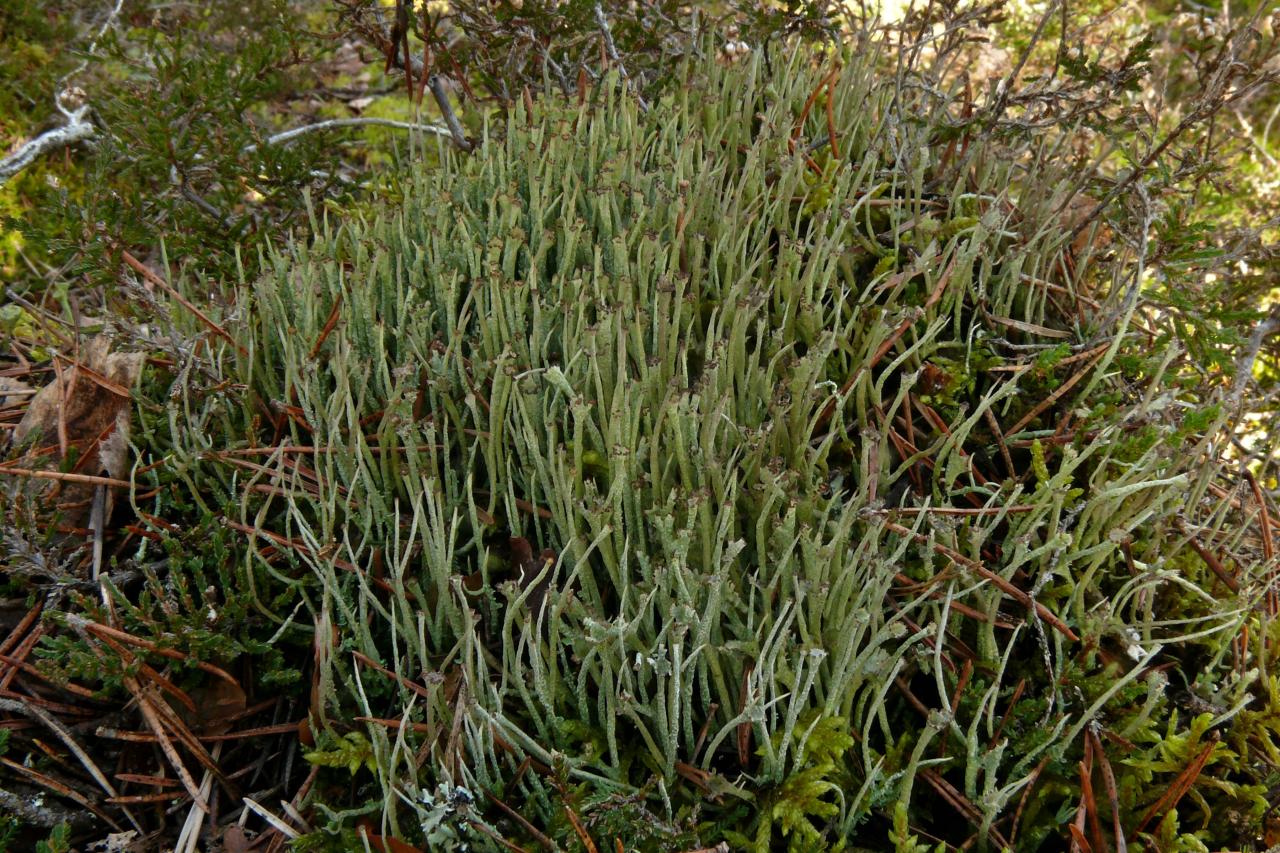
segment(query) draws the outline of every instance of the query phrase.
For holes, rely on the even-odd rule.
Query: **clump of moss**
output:
[[[487,128],[479,153],[410,177],[400,204],[357,221],[316,222],[313,243],[271,253],[231,328],[245,352],[226,351],[221,369],[271,421],[227,441],[275,444],[263,489],[242,490],[227,466],[201,462],[200,476],[239,498],[237,524],[291,541],[289,566],[246,551],[244,575],[287,585],[315,625],[319,674],[310,717],[329,744],[347,740],[355,717],[365,731],[351,798],[328,831],[350,831],[350,815],[379,810],[391,832],[414,841],[439,830],[447,811],[454,835],[581,843],[619,803],[648,818],[601,841],[652,847],[735,838],[757,848],[1049,843],[1073,820],[1099,836],[1155,834],[1184,846],[1241,843],[1257,830],[1263,799],[1249,744],[1273,744],[1269,710],[1267,614],[1240,606],[1263,583],[1238,564],[1228,586],[1189,548],[1244,548],[1215,479],[1219,411],[1183,389],[1177,342],[1153,355],[1126,287],[1082,302],[1059,277],[1070,234],[1054,220],[1078,177],[1035,145],[978,133],[940,160],[933,144],[952,102],[878,70],[873,52],[848,51],[819,69],[807,54],[685,67],[685,86],[640,110],[615,75],[582,102],[552,96]],[[1076,280],[1123,281],[1128,253],[1082,260]],[[1200,761],[1200,743],[1245,724],[1253,735]],[[1228,825],[1196,817],[1207,802],[1243,817]],[[313,448],[306,473],[286,460],[300,446]],[[178,453],[207,439],[177,430]],[[1252,646],[1232,639],[1248,623]]]

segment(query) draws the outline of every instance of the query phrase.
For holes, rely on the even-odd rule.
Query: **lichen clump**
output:
[[[247,491],[213,461],[242,523],[290,540],[290,563],[249,550],[244,568],[284,632],[314,621],[318,674],[310,720],[322,773],[348,774],[397,836],[438,845],[534,837],[672,851],[721,841],[758,850],[965,844],[1034,849],[1081,813],[1100,836],[1151,834],[1167,849],[1238,843],[1260,824],[1263,775],[1245,756],[1260,744],[1276,755],[1273,688],[1231,637],[1264,616],[1243,606],[1253,581],[1240,569],[1232,592],[1185,543],[1218,541],[1228,516],[1212,441],[1220,413],[1176,382],[1183,357],[1175,341],[1151,335],[1138,288],[1123,286],[1136,260],[1122,245],[1095,251],[1056,219],[1078,189],[1078,173],[1036,141],[956,129],[950,97],[883,72],[874,51],[848,51],[823,63],[756,53],[731,65],[691,64],[683,86],[642,111],[615,78],[580,102],[551,95],[489,128],[478,151],[408,179],[401,202],[360,221],[317,221],[315,241],[273,253],[232,330],[246,351],[225,366],[282,450],[259,460],[273,476]],[[284,463],[297,446],[317,448],[304,466]],[[1239,818],[1206,824],[1205,807]]]

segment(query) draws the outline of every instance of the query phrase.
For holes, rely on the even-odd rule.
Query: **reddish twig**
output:
[[[990,749],[994,747],[1000,738],[1004,729],[1025,689],[1026,685],[1026,678],[1021,678],[1009,700],[1009,704],[989,742],[988,747]]]
[[[1197,537],[1183,526],[1183,530],[1188,534],[1188,542],[1209,568],[1228,588],[1233,593],[1238,593],[1240,589],[1239,583],[1223,565],[1220,560],[1199,541]]]
[[[1055,403],[1073,387],[1081,381],[1101,360],[1105,355],[1105,351],[1098,353],[1085,367],[1078,371],[1052,393],[1023,416],[1011,429],[1006,431],[1006,435],[1014,435],[1021,431],[1028,423]]]
[[[1084,810],[1091,848],[1100,851],[1106,850],[1102,835],[1101,824],[1098,817],[1096,798],[1093,790],[1092,777],[1094,759],[1093,742],[1086,737],[1084,751],[1085,755],[1078,765],[1081,784],[1081,805]]]
[[[848,393],[862,374],[874,368],[883,357],[914,324],[918,318],[909,317],[902,321],[876,351],[868,362],[860,366],[854,373],[841,387],[838,393],[828,402],[819,415],[814,428],[820,428],[826,424],[834,414],[838,400]],[[939,302],[947,284],[952,276],[958,257],[954,255],[942,273],[922,308],[922,315]]]
[[[130,645],[145,649],[154,654],[180,661],[190,661],[198,668],[225,681],[239,689],[239,682],[223,669],[203,661],[190,659],[188,655],[175,649],[164,648],[151,641],[131,635],[126,632],[91,621],[75,614],[67,614],[65,618],[70,626],[77,630],[82,630],[92,634],[101,639],[109,637]]]
[[[308,357],[310,359],[315,359],[325,341],[336,327],[340,316],[340,310],[342,303],[342,294],[340,291],[336,296],[332,307],[324,325],[311,350]]]
[[[975,516],[995,515],[1005,513],[1019,513],[1035,511],[1038,507],[1031,505],[1012,505],[1008,506],[972,508],[944,507],[907,507],[887,508],[875,510],[876,514],[898,515],[903,514],[927,514]]]
[[[391,678],[403,686],[425,699],[432,701],[435,697],[434,693],[424,686],[417,684],[385,667],[360,652],[353,650],[352,655],[361,663]]]
[[[802,134],[804,125],[821,92],[825,89],[828,91],[828,130],[833,153],[837,152],[836,148],[833,113],[831,113],[832,88],[835,79],[841,70],[838,65],[816,85],[807,98],[793,127],[792,133],[788,141],[789,152],[796,153],[796,143]],[[822,170],[813,159],[806,152],[805,157],[808,166],[818,174],[822,175]]]
[[[1015,845],[1018,833],[1019,825],[1024,809],[1031,793],[1039,777],[1050,760],[1050,756],[1045,756],[1031,773],[1030,778],[1021,796],[1012,821],[1009,839],[1010,849],[1017,849]]]
[[[1018,476],[1003,432],[991,408],[984,408],[984,416],[996,440],[1009,477],[1014,478]]]
[[[396,719],[361,716],[356,716],[354,720],[397,730],[406,730],[426,734],[431,734],[436,730],[428,724]]]
[[[926,768],[920,771],[920,776],[938,793],[941,798],[955,809],[967,822],[976,827],[980,827],[983,819],[981,810],[932,768]],[[1012,849],[1010,844],[993,825],[988,831],[988,838],[996,849],[1003,850]]]
[[[6,655],[0,655],[0,662],[48,683],[48,677],[36,667],[25,661]],[[74,683],[58,683],[58,688],[85,699],[94,699],[97,695],[94,691]]]
[[[988,569],[979,562],[966,557],[940,543],[931,544],[934,551],[973,571],[989,581],[1007,595],[1027,607],[1034,608],[1039,617],[1070,640],[1076,642],[1080,639],[1059,617],[1042,604],[998,574]],[[926,537],[894,522],[887,522],[886,527],[894,532],[921,542],[929,542]]]
[[[1266,500],[1254,474],[1248,468],[1244,468],[1244,475],[1248,482],[1255,501],[1259,508],[1261,516],[1261,528],[1264,558],[1269,565],[1274,557],[1274,544],[1268,505]],[[1268,570],[1268,580],[1266,594],[1269,615],[1275,616],[1280,610],[1280,596],[1275,587],[1276,571],[1273,567]]]
[[[127,264],[151,283],[161,288],[168,294],[194,315],[211,331],[228,342],[243,356],[249,355],[247,349],[237,343],[229,333],[206,315],[170,285],[135,258],[127,250],[121,249],[122,258]]]
[[[6,654],[18,643],[20,639],[39,617],[43,609],[43,601],[37,601],[0,644],[0,654]]]
[[[547,850],[556,850],[557,848],[550,838],[540,831],[516,811],[489,791],[485,789],[485,794],[491,802],[519,824],[540,844]]]
[[[314,552],[305,544],[263,529],[251,527],[225,518],[224,523],[230,528],[249,535],[260,535],[279,545],[284,546],[309,556],[314,559],[319,560],[324,556]],[[363,571],[350,562],[336,558],[331,558],[334,567],[351,572],[365,578],[384,592],[394,593],[394,587],[384,580],[370,577]]]
[[[1089,728],[1086,736],[1092,740],[1094,754],[1097,759],[1102,772],[1104,784],[1110,805],[1113,821],[1114,846],[1116,853],[1127,853],[1127,847],[1121,821],[1118,789],[1115,777],[1100,740],[1094,730]]]
[[[1156,802],[1151,805],[1138,823],[1137,832],[1143,832],[1154,817],[1165,815],[1174,810],[1181,799],[1197,780],[1217,744],[1217,737],[1215,732],[1213,738],[1190,762]]]
[[[34,648],[36,644],[44,633],[44,627],[38,624],[18,645],[13,651],[12,658],[23,662]],[[4,672],[0,679],[0,690],[8,690],[17,672],[16,667],[5,670],[0,670]]]
[[[598,849],[582,823],[579,817],[567,803],[563,807],[565,812],[568,817],[573,828],[586,849],[587,853],[599,853]]]

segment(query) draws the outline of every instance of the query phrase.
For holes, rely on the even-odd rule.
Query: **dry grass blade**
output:
[[[1027,682],[1025,678],[1021,678],[1015,688],[1009,700],[1009,704],[1001,718],[988,744],[989,749],[993,748],[998,742],[1003,732],[1006,725],[1017,705],[1026,687]]]
[[[65,365],[73,368],[77,378],[82,375],[109,393],[125,400],[132,400],[132,394],[129,388],[109,378],[93,368],[87,363],[55,354],[52,362],[56,365]]]
[[[174,853],[196,853],[198,839],[207,814],[197,806],[193,804],[188,813],[174,847]],[[202,796],[207,799],[212,791],[214,774],[206,769],[199,790]],[[220,757],[222,745],[218,744],[214,749],[212,758],[216,760]]]
[[[23,636],[36,622],[44,608],[44,600],[39,600],[31,607],[0,644],[0,654],[6,654],[17,645]]]
[[[188,795],[182,791],[169,791],[135,795],[124,795],[105,799],[104,802],[114,805],[142,805],[168,802],[177,800],[186,799]]]
[[[1101,851],[1107,850],[1103,837],[1092,781],[1092,776],[1094,760],[1093,741],[1086,736],[1085,743],[1085,756],[1078,764],[1078,771],[1080,775],[1081,791],[1081,805],[1084,809],[1091,848]]]
[[[56,358],[52,363],[55,372],[56,406],[56,433],[58,440],[59,458],[66,458],[69,447],[69,443],[67,423],[67,401],[71,396],[74,390],[77,375],[74,370],[69,381],[64,377],[61,363]],[[24,425],[31,419],[32,413],[36,408],[35,401],[41,399],[39,393],[32,403],[15,433],[15,438],[21,440]]]
[[[340,292],[336,297],[325,324],[320,333],[317,337],[309,353],[308,357],[312,359],[316,358],[325,341],[336,327],[340,317],[340,311],[342,303],[342,296]]]
[[[115,478],[67,472],[37,470],[6,465],[0,465],[0,475],[10,475],[37,479],[93,485],[109,486],[128,489],[132,487],[132,483]]]
[[[12,659],[16,661],[25,661],[27,657],[32,651],[39,640],[44,634],[44,626],[38,625],[30,631],[13,652]],[[1,670],[3,674],[0,678],[0,690],[8,690],[19,670],[9,663]]]
[[[1271,527],[1268,503],[1254,473],[1246,467],[1243,471],[1261,515],[1261,528],[1264,558],[1268,561],[1272,560],[1275,554],[1273,535]]]
[[[1045,756],[1037,765],[1029,777],[1012,819],[1009,840],[1011,847],[1016,844],[1020,823],[1024,810],[1032,791],[1044,769],[1050,761],[1050,756]]]
[[[587,853],[599,853],[598,849],[576,812],[569,805],[565,804],[563,809],[580,841],[581,841]]]
[[[1233,593],[1239,593],[1240,589],[1239,581],[1229,572],[1215,554],[1214,554],[1200,542],[1197,536],[1186,529],[1185,525],[1182,525],[1182,530],[1188,537],[1188,543],[1218,579]]]
[[[299,723],[285,723],[274,725],[258,727],[241,731],[216,734],[204,734],[197,736],[199,741],[213,743],[226,741],[296,733]]]
[[[211,773],[216,780],[224,787],[233,798],[239,798],[240,794],[236,786],[223,774],[214,757],[190,729],[184,720],[157,693],[149,693],[148,697],[152,710],[176,739],[186,747],[207,772]],[[222,740],[215,742],[215,750],[219,748]]]
[[[931,767],[919,771],[921,777],[950,805],[968,822],[975,827],[981,827],[983,818],[981,810]],[[1001,850],[1010,849],[1010,844],[993,825],[988,831],[988,838],[995,848]]]

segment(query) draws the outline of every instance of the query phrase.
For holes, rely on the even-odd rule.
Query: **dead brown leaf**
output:
[[[510,537],[509,542],[511,549],[511,567],[515,574],[515,579],[521,591],[534,587],[527,600],[527,605],[530,612],[535,614],[540,611],[546,599],[550,586],[550,575],[539,581],[538,576],[557,560],[557,553],[550,549],[543,549],[538,557],[534,557],[531,543],[523,537]]]
[[[202,734],[225,734],[230,730],[235,719],[244,712],[247,706],[246,694],[239,686],[223,679],[214,678],[207,683],[188,691],[197,708],[195,715],[190,719],[191,726]]]
[[[32,396],[26,412],[14,431],[14,443],[28,447],[25,455],[13,465],[29,469],[126,479],[129,471],[128,444],[132,409],[131,390],[141,372],[144,356],[140,353],[112,353],[109,340],[101,335],[90,340],[75,358],[57,355],[55,380]],[[81,528],[87,523],[95,490],[101,486],[90,482],[31,480],[31,489],[64,514],[64,522]],[[105,517],[110,517],[115,489],[106,487]],[[64,454],[75,458],[69,469],[64,469]]]
[[[243,828],[236,824],[232,824],[225,829],[222,840],[224,853],[247,853],[250,849],[250,842]]]

